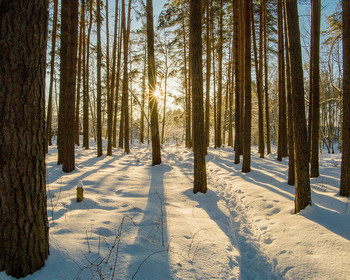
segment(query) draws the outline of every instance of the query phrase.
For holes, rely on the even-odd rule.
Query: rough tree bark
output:
[[[45,177],[45,94],[46,49],[48,14],[48,0],[17,1],[5,0],[0,5],[0,148],[0,270],[14,277],[19,278],[33,273],[42,267],[49,253],[48,224],[46,209]]]
[[[147,0],[146,13],[147,11],[147,39],[148,61],[148,71],[149,93],[149,104],[151,119],[151,127],[152,149],[152,166],[157,165],[161,163],[160,137],[159,133],[158,112],[158,102],[157,98],[153,94],[156,89],[156,71],[155,67],[154,46],[154,36],[153,13],[153,5],[152,0]]]
[[[251,154],[251,5],[252,5],[251,1],[245,1],[244,4],[245,28],[245,83],[244,106],[244,120],[243,143],[243,153],[242,172],[246,173],[250,172]]]
[[[50,73],[49,95],[48,100],[47,118],[46,121],[46,139],[45,151],[47,154],[48,150],[48,146],[53,144],[52,143],[52,110],[53,104],[52,106],[53,92],[53,87],[54,73],[55,65],[56,43],[57,26],[58,12],[58,0],[54,0],[54,13],[53,24],[52,35],[51,52]]]
[[[207,190],[206,165],[205,157],[206,149],[206,142],[204,126],[203,85],[202,60],[202,40],[201,36],[202,32],[201,23],[201,13],[197,11],[201,11],[201,0],[190,0],[190,33],[191,41],[190,39],[191,61],[192,95],[193,117],[193,126],[194,130],[193,137],[194,165],[194,183],[193,192],[195,193],[200,192],[205,193]]]
[[[303,74],[300,35],[298,13],[297,0],[286,0],[287,24],[290,61],[292,100],[293,128],[294,132],[294,146],[295,168],[295,213],[299,213],[304,208],[311,204],[311,196],[309,172],[307,138],[307,134],[305,112],[304,93]]]
[[[102,148],[102,113],[101,109],[102,109],[101,99],[102,95],[101,88],[101,59],[102,55],[101,46],[101,0],[97,0],[96,5],[97,3],[97,157],[101,157],[103,153]]]
[[[343,0],[342,4],[343,6],[343,72],[343,129],[342,134],[343,138],[342,149],[342,157],[341,176],[340,191],[340,195],[350,197],[350,0]]]

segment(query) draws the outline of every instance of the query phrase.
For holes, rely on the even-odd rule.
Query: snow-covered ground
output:
[[[241,164],[233,164],[234,154],[231,148],[209,149],[207,157],[208,190],[207,194],[193,194],[193,154],[190,150],[173,145],[165,145],[162,149],[162,165],[151,167],[151,148],[146,145],[134,145],[129,155],[118,149],[114,149],[113,156],[97,158],[95,145],[89,150],[76,148],[76,170],[69,174],[62,173],[60,166],[56,166],[57,148],[51,148],[47,159],[47,192],[48,214],[50,225],[50,254],[44,268],[25,279],[29,280],[66,279],[309,279],[350,279],[350,200],[339,196],[340,154],[330,155],[325,153],[320,156],[320,177],[311,180],[313,204],[299,214],[294,215],[294,187],[287,184],[288,160],[278,162],[274,153],[261,160],[253,148],[252,171],[246,174],[241,173]],[[84,202],[76,203],[76,187],[80,179],[84,186]],[[0,276],[1,280],[13,279],[2,272]]]

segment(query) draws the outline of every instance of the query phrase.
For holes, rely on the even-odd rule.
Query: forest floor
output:
[[[162,165],[151,167],[151,146],[134,144],[129,155],[118,149],[113,149],[113,156],[96,158],[96,147],[86,150],[80,147],[76,148],[76,170],[69,174],[63,173],[60,166],[56,166],[57,150],[51,146],[47,159],[47,199],[50,230],[50,254],[44,268],[25,279],[29,280],[66,279],[262,279],[350,279],[350,199],[339,196],[339,184],[341,155],[324,153],[320,155],[320,178],[311,179],[313,205],[298,214],[294,214],[294,187],[287,184],[288,160],[277,162],[275,152],[262,159],[258,157],[257,151],[253,148],[251,173],[241,173],[241,164],[234,165],[234,153],[231,148],[209,149],[207,158],[208,193],[204,194],[193,194],[193,152],[177,145],[163,145],[162,150]],[[84,186],[84,202],[76,203],[76,187],[81,179]],[[13,279],[2,272],[0,276],[1,280]]]

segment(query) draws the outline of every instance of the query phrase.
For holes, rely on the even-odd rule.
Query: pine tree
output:
[[[147,0],[146,13],[147,11],[147,39],[148,61],[148,71],[149,93],[149,104],[151,119],[151,127],[152,149],[152,166],[157,165],[161,163],[160,137],[159,133],[158,114],[158,101],[154,94],[156,87],[156,71],[155,67],[154,44],[154,35],[153,12],[153,5],[152,0]]]
[[[294,147],[295,169],[295,213],[299,213],[304,208],[311,204],[311,195],[309,173],[307,138],[307,134],[305,112],[304,93],[303,74],[300,35],[298,13],[297,0],[286,0],[288,38],[290,61],[292,100],[293,129],[294,131]]]
[[[342,135],[343,139],[342,156],[341,176],[340,191],[340,195],[350,197],[350,0],[343,0],[342,4],[343,6],[343,72],[343,128]]]
[[[48,0],[28,0],[24,2],[20,1],[4,0],[0,5],[2,7],[0,19],[0,145],[0,259],[0,271],[6,271],[7,274],[17,278],[24,277],[40,269],[44,264],[49,252],[48,225],[46,207],[45,144],[45,86],[46,48],[48,13]]]
[[[76,78],[77,47],[78,37],[78,0],[70,1],[66,0],[61,3],[61,45],[60,84],[60,100],[58,124],[58,154],[59,152],[58,162],[63,164],[62,170],[67,173],[72,172],[75,168],[75,140],[74,136],[75,121],[74,123],[75,115]]]
[[[193,192],[195,193],[200,192],[205,193],[207,190],[206,165],[205,157],[206,149],[206,145],[204,125],[203,87],[202,60],[202,40],[201,36],[202,32],[201,23],[201,13],[197,11],[201,11],[201,0],[190,0],[190,35],[191,65],[192,91],[193,97],[192,101],[193,111],[193,125],[194,129],[193,138],[194,164],[194,183]]]

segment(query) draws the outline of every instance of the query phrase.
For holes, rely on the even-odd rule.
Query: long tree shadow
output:
[[[273,270],[273,266],[252,242],[249,242],[249,236],[253,236],[253,234],[246,226],[243,233],[240,229],[240,224],[234,223],[233,221],[238,214],[231,207],[229,209],[231,217],[229,217],[220,210],[218,204],[221,199],[216,193],[209,189],[206,194],[203,195],[193,194],[192,190],[185,191],[184,194],[191,200],[198,202],[198,207],[206,211],[210,217],[228,237],[232,245],[240,251],[240,271],[241,275],[240,279],[284,279]]]
[[[137,271],[137,276],[133,279],[142,279],[142,275],[152,275],[152,279],[172,279],[170,272],[168,252],[168,243],[167,222],[165,206],[165,201],[164,174],[172,169],[170,166],[164,164],[155,166],[149,168],[150,172],[151,180],[148,196],[147,203],[142,220],[137,224],[138,232],[134,244],[128,246],[128,252],[131,252],[131,261],[128,269],[128,273],[131,279]]]

